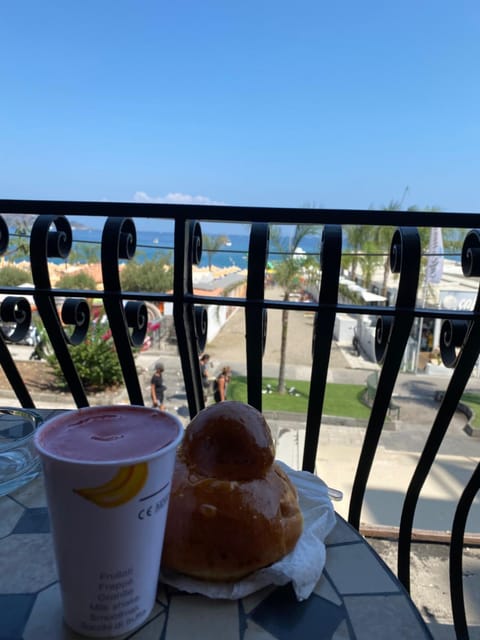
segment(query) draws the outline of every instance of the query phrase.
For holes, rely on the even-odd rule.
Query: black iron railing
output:
[[[31,323],[30,305],[25,296],[32,295],[76,406],[88,405],[88,398],[68,347],[84,341],[91,321],[89,300],[102,299],[131,404],[144,404],[135,362],[134,350],[142,344],[147,328],[148,315],[145,303],[172,303],[174,323],[190,415],[195,415],[204,405],[198,356],[205,347],[207,332],[207,306],[234,306],[244,308],[246,329],[245,352],[249,403],[262,410],[262,361],[269,309],[314,311],[309,407],[305,417],[306,437],[302,468],[314,471],[322,419],[325,390],[336,316],[342,314],[377,316],[375,350],[380,369],[377,387],[355,477],[349,508],[349,522],[358,529],[362,506],[379,440],[385,424],[393,392],[412,331],[419,319],[442,318],[440,345],[443,361],[453,372],[405,496],[399,531],[398,575],[408,590],[413,522],[418,499],[480,353],[480,296],[469,311],[427,306],[421,302],[421,276],[426,247],[421,244],[418,228],[463,229],[462,265],[464,278],[479,277],[480,269],[480,214],[258,208],[147,204],[59,202],[0,200],[0,253],[5,254],[15,239],[9,239],[8,214],[35,216],[30,236],[30,254],[33,288],[0,287],[4,299],[0,306],[1,320],[15,325],[9,341],[20,341],[25,335]],[[350,224],[394,228],[390,251],[391,272],[398,275],[392,304],[373,307],[367,303],[339,302],[339,288],[343,257],[347,251],[344,229]],[[319,267],[318,297],[313,304],[295,300],[270,300],[265,295],[266,268],[272,248],[269,235],[273,225],[316,225],[323,230],[317,258]],[[202,252],[202,225],[206,222],[237,223],[248,225],[247,278],[245,297],[210,296],[194,290],[192,267],[200,263]],[[173,230],[173,290],[166,292],[131,292],[121,289],[120,264],[134,257],[137,243],[136,225],[146,219],[170,223]],[[49,261],[68,258],[74,237],[71,223],[77,216],[105,217],[101,242],[102,290],[65,290],[52,287],[49,274]],[[462,548],[467,517],[480,485],[480,472],[477,468],[459,501],[452,530],[451,547],[451,588],[454,619],[458,638],[468,638],[462,586]],[[0,334],[0,363],[22,407],[34,406],[33,399],[18,370],[7,343]],[[59,308],[59,297],[66,298]]]

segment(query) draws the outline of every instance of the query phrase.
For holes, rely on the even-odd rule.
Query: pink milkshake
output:
[[[52,456],[63,460],[82,461],[90,463],[100,462],[105,463],[111,462],[117,464],[122,461],[137,460],[144,456],[150,457],[152,453],[162,449],[177,438],[179,430],[179,422],[177,418],[167,413],[152,409],[124,405],[120,407],[92,407],[66,413],[47,422],[38,433],[36,440],[37,447]]]
[[[174,415],[143,407],[120,405],[107,407],[91,407],[65,413],[46,421],[36,434],[35,443],[42,459],[63,603],[65,622],[77,632],[94,637],[121,635],[138,627],[145,621],[154,605],[170,489],[176,449],[183,435],[183,426]]]

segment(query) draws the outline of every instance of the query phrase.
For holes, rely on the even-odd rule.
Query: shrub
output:
[[[121,281],[123,289],[129,291],[163,292],[171,290],[173,286],[173,270],[171,265],[169,256],[163,256],[155,260],[148,260],[141,264],[133,262],[127,264],[121,273]]]
[[[83,271],[79,271],[79,272],[71,274],[65,274],[57,281],[56,286],[57,288],[66,289],[76,289],[81,290],[85,289],[89,290],[96,290],[96,285],[95,280],[87,273]]]
[[[27,282],[31,281],[31,275],[26,271],[17,267],[13,266],[6,266],[0,269],[0,286],[14,286],[16,287]]]
[[[104,339],[105,333],[105,327],[99,324],[91,326],[84,342],[77,346],[69,347],[73,362],[86,389],[99,390],[122,383],[123,379],[122,372],[112,339]],[[64,376],[56,357],[54,354],[47,356],[47,360],[52,369],[58,384],[62,387],[66,386]]]

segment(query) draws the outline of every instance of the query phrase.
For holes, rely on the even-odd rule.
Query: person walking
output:
[[[216,403],[221,402],[227,400],[227,388],[231,378],[231,366],[225,366],[215,380],[214,387],[214,399]]]
[[[164,391],[166,390],[166,386],[164,384],[163,379],[164,365],[160,362],[155,363],[155,371],[151,379],[151,397],[153,406],[161,410],[165,410],[164,399]]]
[[[210,390],[211,385],[210,380],[209,370],[210,364],[209,365],[210,358],[209,354],[205,353],[200,357],[200,366],[201,380],[204,393],[204,402],[207,403],[208,394]]]

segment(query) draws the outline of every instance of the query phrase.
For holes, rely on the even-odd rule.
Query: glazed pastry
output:
[[[262,414],[249,405],[233,401],[219,403],[203,410],[190,422],[178,452],[172,485],[162,560],[163,567],[198,578],[214,581],[235,581],[256,570],[274,563],[292,550],[301,534],[303,522],[296,491],[288,477],[274,461],[274,446],[270,430]]]

